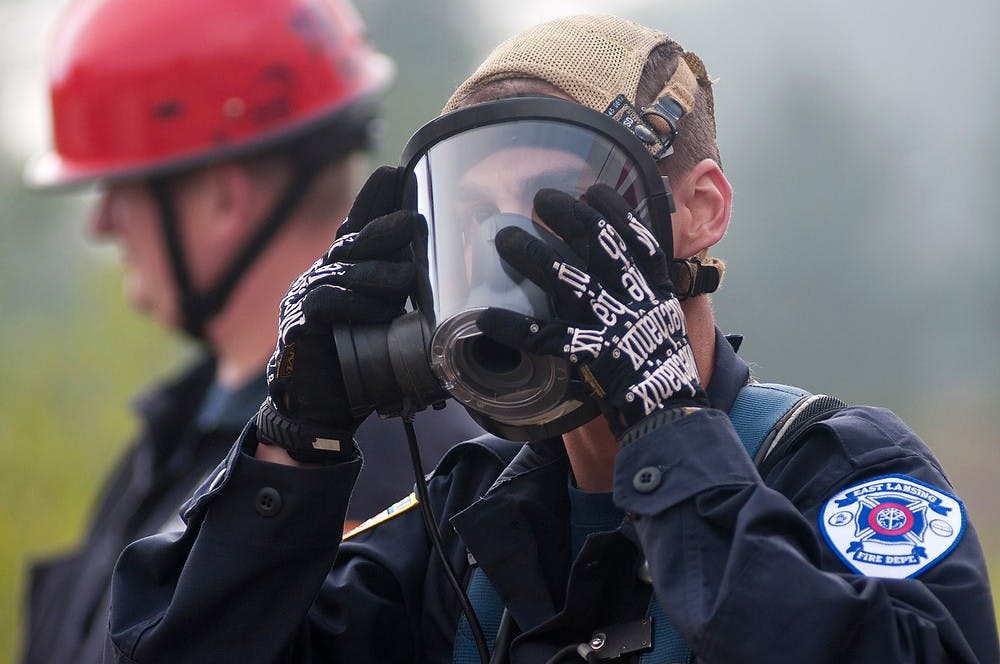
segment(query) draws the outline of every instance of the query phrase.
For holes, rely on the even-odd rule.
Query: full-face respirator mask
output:
[[[560,435],[589,421],[600,411],[573,367],[560,358],[530,354],[496,343],[483,335],[474,321],[486,307],[500,307],[542,319],[555,317],[547,293],[506,264],[495,251],[494,238],[502,227],[517,226],[563,253],[572,251],[548,230],[531,205],[537,190],[554,187],[578,197],[595,182],[608,185],[620,193],[670,254],[672,199],[651,155],[631,130],[610,117],[574,103],[549,97],[527,97],[477,104],[437,118],[417,131],[404,148],[402,159],[408,185],[401,195],[402,205],[423,215],[429,228],[426,242],[414,242],[413,251],[420,277],[410,312],[387,325],[337,326],[334,335],[352,408],[361,413],[373,407],[383,416],[396,416],[440,405],[449,396],[461,403],[484,429],[507,440],[535,440]]]

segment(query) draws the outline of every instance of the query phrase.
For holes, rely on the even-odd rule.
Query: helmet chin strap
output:
[[[205,327],[224,307],[242,278],[301,201],[317,173],[317,168],[307,168],[297,162],[290,182],[282,196],[278,199],[257,231],[250,237],[219,279],[205,291],[197,292],[191,281],[189,266],[183,250],[176,211],[172,196],[169,176],[156,177],[150,181],[151,190],[159,208],[164,238],[178,294],[181,319],[181,329],[196,340],[206,341]]]

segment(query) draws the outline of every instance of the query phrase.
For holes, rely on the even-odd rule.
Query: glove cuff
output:
[[[348,427],[325,426],[288,418],[277,409],[271,397],[267,397],[258,412],[256,418],[258,438],[261,442],[286,449],[293,458],[302,461],[314,462],[318,453],[325,458],[354,456],[355,448],[353,437],[356,429]]]
[[[621,449],[656,429],[675,423],[685,417],[702,409],[702,405],[684,405],[658,411],[627,428],[619,438],[619,444]]]

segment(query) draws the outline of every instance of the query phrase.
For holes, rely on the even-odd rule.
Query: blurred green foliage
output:
[[[184,351],[182,344],[128,310],[120,294],[120,270],[92,255],[81,255],[82,220],[87,216],[81,200],[48,199],[12,191],[16,181],[15,165],[5,160],[0,165],[0,199],[3,211],[0,221],[0,340],[3,358],[0,376],[0,504],[5,505],[0,522],[0,661],[13,660],[26,582],[25,561],[64,550],[82,536],[98,486],[119,455],[135,425],[128,406],[132,392],[175,363]],[[67,210],[68,203],[77,203],[78,210]]]

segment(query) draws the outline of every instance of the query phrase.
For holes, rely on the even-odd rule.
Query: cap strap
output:
[[[667,96],[679,101],[683,107],[685,114],[693,109],[698,88],[697,78],[685,58],[678,58],[678,63],[674,73],[657,96],[657,99]]]

